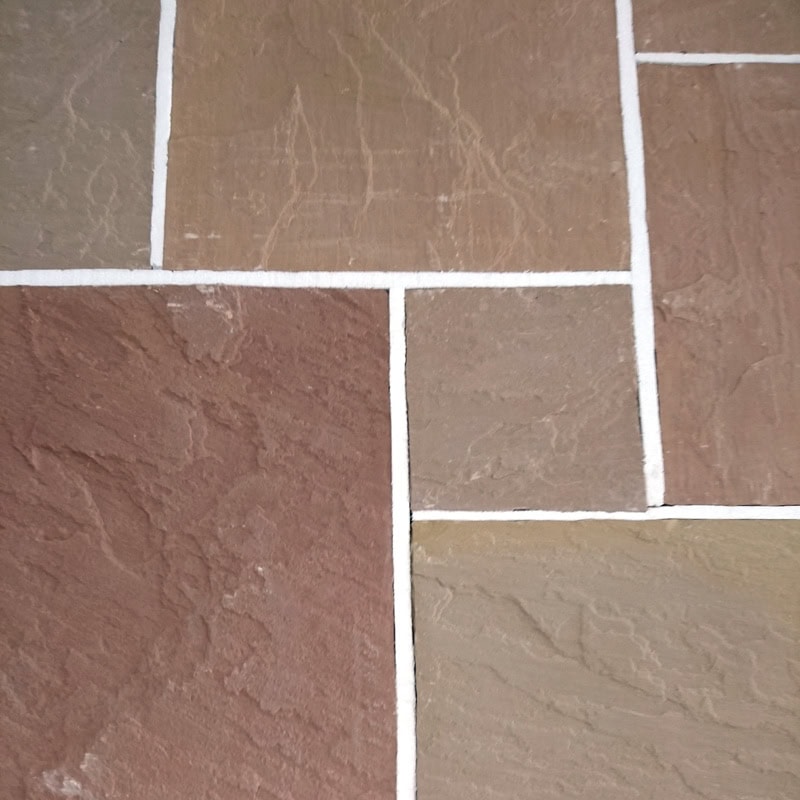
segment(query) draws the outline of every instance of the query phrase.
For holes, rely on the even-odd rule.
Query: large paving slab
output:
[[[633,0],[637,50],[643,51],[749,53],[800,53],[800,4],[795,0]]]
[[[674,68],[645,65],[640,72],[656,324],[657,357],[666,471],[666,498],[668,503],[800,504],[800,225],[800,66],[747,65],[738,67]]]
[[[800,696],[798,689],[800,654],[800,522],[714,521],[615,522],[591,521],[574,523],[422,523],[413,525],[414,604],[418,703],[419,800],[515,800],[522,797],[551,800],[793,800],[800,795]]]
[[[630,290],[625,285],[553,289],[415,291],[408,294],[408,390],[412,502],[414,509],[502,509],[525,508],[580,509],[636,509],[645,504],[634,358]]]
[[[185,288],[9,289],[0,290],[0,532],[0,796],[12,800],[147,798],[153,800],[394,797],[395,752],[386,293]]]
[[[178,4],[172,133],[169,167],[166,263],[174,268],[456,270],[627,269],[628,233],[613,0],[572,0],[556,3],[520,3],[513,0],[385,3],[377,1],[197,0]]]
[[[85,267],[141,267],[150,264],[149,247],[153,160],[154,96],[159,14],[159,3],[148,0],[61,0],[57,3],[4,0],[0,6],[0,258],[0,269]]]

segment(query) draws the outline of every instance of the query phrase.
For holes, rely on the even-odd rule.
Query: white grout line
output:
[[[657,382],[650,250],[647,224],[643,134],[639,100],[637,69],[634,45],[633,21],[631,0],[616,0],[617,28],[624,150],[626,159],[631,239],[631,265],[634,329],[647,503],[649,507],[662,506],[664,497],[664,469]]]
[[[422,510],[413,512],[414,522],[431,521],[482,521],[489,522],[512,521],[566,521],[589,520],[668,520],[672,519],[733,520],[800,520],[800,506],[690,506],[663,506],[642,511],[627,511],[617,512],[595,511],[518,510],[508,511],[456,511]]]
[[[693,53],[671,52],[641,52],[636,54],[637,63],[685,66],[695,66],[729,64],[800,64],[800,54],[763,54],[741,53]]]
[[[32,270],[0,271],[0,286],[113,286],[136,285],[222,285],[287,288],[419,289],[430,288],[490,288],[569,287],[612,285],[630,285],[632,274],[626,271],[534,272],[483,273],[467,272],[290,272],[185,270],[68,269],[64,270]]]
[[[397,722],[396,800],[414,800],[416,793],[416,698],[412,608],[409,465],[408,423],[406,388],[406,328],[405,291],[399,287],[389,290],[389,337],[390,349],[389,382],[391,425],[392,489],[392,519],[395,647]]]
[[[167,177],[168,148],[171,126],[174,38],[176,14],[176,0],[161,0],[161,7],[157,59],[155,104],[156,102],[153,165],[153,180],[150,247],[151,266],[155,269],[160,269],[163,264]]]

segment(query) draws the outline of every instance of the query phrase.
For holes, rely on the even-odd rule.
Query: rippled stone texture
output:
[[[793,800],[800,795],[800,674],[800,522],[591,522],[576,523],[418,524],[414,526],[414,596],[418,702],[419,800],[484,800],[489,797],[588,800]]]
[[[800,4],[795,0],[633,0],[637,49],[644,51],[662,51],[772,53],[800,53]]]
[[[3,476],[0,509],[0,797],[10,800],[78,797],[84,800],[173,800],[265,798],[392,798],[394,790],[394,705],[386,295],[377,293],[186,288],[0,290],[0,472]]]
[[[645,67],[640,70],[656,319],[656,336],[666,474],[666,498],[669,503],[800,504],[800,194],[800,66],[748,66],[739,67],[683,68]]]
[[[84,267],[133,267],[149,265],[154,100],[159,4],[150,0],[61,0],[57,3],[4,0],[0,6],[0,262],[0,269]]]
[[[414,508],[469,509],[553,508],[558,509],[640,509],[645,503],[633,352],[630,292],[627,286],[550,289],[417,291],[408,294],[408,381],[412,498]]]
[[[613,0],[570,0],[558,3],[521,3],[510,0],[460,2],[352,0],[196,0],[178,5],[173,120],[169,172],[166,259],[174,268],[458,270],[626,269],[628,265],[628,238]]]

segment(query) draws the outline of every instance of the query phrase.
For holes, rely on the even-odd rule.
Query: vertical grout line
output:
[[[152,269],[162,269],[163,263],[166,203],[168,147],[171,128],[174,37],[177,0],[161,0],[161,9],[158,42],[155,99],[155,122],[153,164],[153,177],[150,246],[150,261]]]
[[[651,265],[647,218],[643,131],[640,107],[633,25],[632,0],[616,0],[617,33],[623,137],[626,164],[631,244],[631,273],[633,316],[641,427],[644,458],[644,469],[647,503],[649,507],[658,507],[664,504],[664,467],[660,420],[656,364]]]
[[[389,341],[390,349],[389,382],[391,426],[392,490],[392,530],[393,552],[397,746],[396,761],[396,800],[416,800],[416,698],[413,635],[410,530],[411,517],[409,477],[408,414],[406,388],[406,299],[404,288],[390,288],[389,293]]]

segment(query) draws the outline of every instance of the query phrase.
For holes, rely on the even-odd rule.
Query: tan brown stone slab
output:
[[[87,267],[141,267],[149,265],[155,83],[159,4],[150,0],[60,0],[56,3],[4,0],[0,6],[0,246],[0,269]]]
[[[408,294],[408,384],[412,502],[414,509],[502,509],[525,508],[582,509],[637,509],[645,504],[632,335],[630,289],[621,285],[552,289],[414,291]]]
[[[645,138],[648,205],[656,312],[657,355],[666,471],[666,496],[669,503],[800,504],[800,172],[800,66],[744,66],[740,67],[681,68],[643,67],[640,73]]]
[[[628,269],[628,233],[613,0],[571,0],[554,4],[474,0],[456,4],[424,0],[396,3],[378,1],[196,0],[178,5],[165,262],[172,268],[420,270]]]
[[[637,47],[640,51],[752,53],[800,53],[800,4],[795,0],[634,0],[634,23]]]
[[[418,800],[484,800],[488,798],[569,800],[793,800],[800,795],[800,674],[800,522],[741,521],[589,522],[573,523],[415,523],[413,552],[418,714]]]
[[[158,288],[0,290],[0,696],[0,796],[5,800],[130,800],[394,798],[395,748],[386,293],[283,291],[202,287]]]

